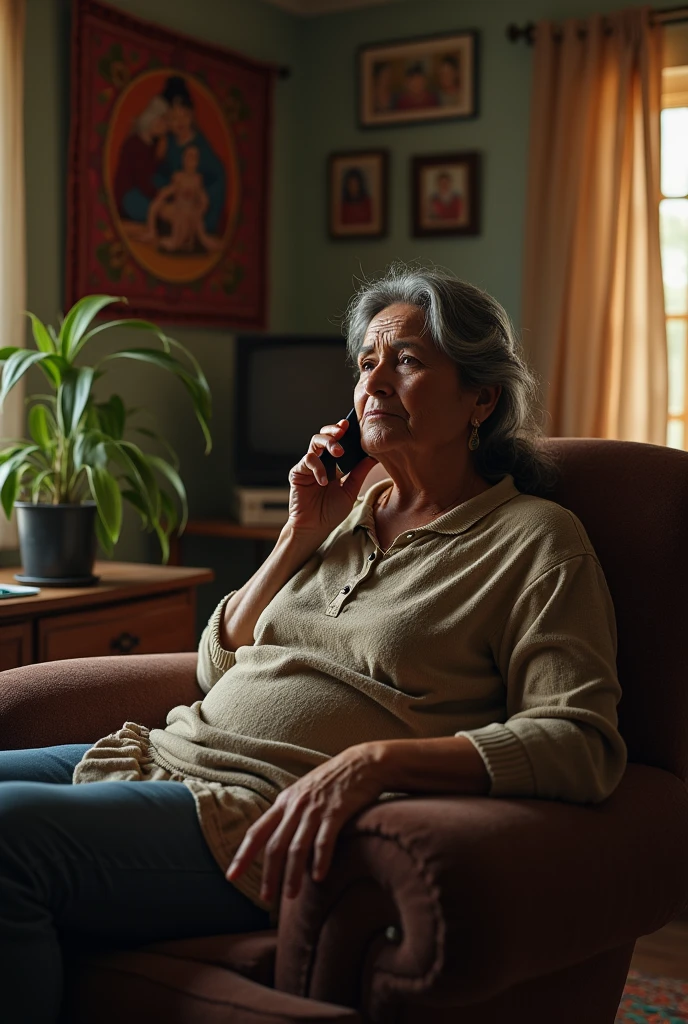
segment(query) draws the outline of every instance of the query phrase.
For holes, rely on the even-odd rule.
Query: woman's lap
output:
[[[182,784],[169,782],[107,782],[76,785],[54,785],[71,779],[72,770],[87,746],[0,753],[0,834],[0,975],[6,995],[25,998],[38,962],[44,965],[44,979],[52,993],[30,993],[40,1005],[22,1004],[22,1014],[31,1009],[37,1022],[51,1019],[47,1003],[58,998],[60,966],[57,937],[94,941],[107,945],[130,946],[163,939],[254,930],[269,927],[268,916],[226,880],[203,838],[192,793]],[[7,781],[13,767],[21,781]],[[42,776],[52,782],[32,781]]]

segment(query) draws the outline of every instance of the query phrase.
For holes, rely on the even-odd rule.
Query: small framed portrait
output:
[[[479,205],[479,154],[475,152],[460,153],[417,157],[412,161],[412,185],[413,197],[412,220],[412,233],[414,237],[453,235],[479,235],[480,210]]]
[[[366,46],[359,50],[359,119],[361,127],[373,127],[474,117],[477,113],[477,32],[463,31],[445,35]]]
[[[387,232],[388,153],[382,150],[330,154],[328,166],[329,187],[328,192],[329,235],[334,239],[357,238],[381,238]]]

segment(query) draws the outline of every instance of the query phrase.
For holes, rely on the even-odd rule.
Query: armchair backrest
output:
[[[628,747],[629,760],[665,769],[684,779],[688,778],[688,452],[642,443],[594,439],[552,438],[546,443],[561,465],[561,478],[551,498],[576,514],[585,527],[603,568],[615,607],[618,633],[618,674],[624,692],[619,708],[619,728]]]

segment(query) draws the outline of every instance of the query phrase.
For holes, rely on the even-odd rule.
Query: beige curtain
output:
[[[0,304],[0,346],[23,345],[25,337],[26,279],[25,254],[23,89],[25,0],[0,0]],[[0,415],[0,438],[21,437],[24,433],[24,392],[20,382],[5,402]],[[0,514],[0,548],[17,548],[16,526]]]
[[[555,40],[553,24],[541,21],[536,27],[524,276],[523,342],[531,364],[542,379],[547,432],[554,436],[590,436],[666,444],[667,409],[667,354],[659,237],[661,46],[660,30],[650,27],[648,8],[563,23]]]

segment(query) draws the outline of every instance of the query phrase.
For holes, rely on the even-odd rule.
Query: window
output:
[[[669,396],[668,401],[667,445],[679,448],[688,448],[688,221],[688,65],[664,67],[661,122],[661,178],[660,223],[662,266],[667,324]]]

